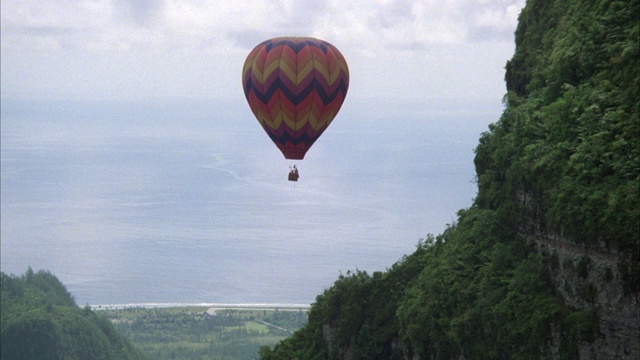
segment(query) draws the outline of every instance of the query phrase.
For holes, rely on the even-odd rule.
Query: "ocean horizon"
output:
[[[79,304],[310,304],[342,274],[352,271],[382,272],[415,250],[416,244],[428,234],[439,234],[455,221],[457,211],[470,206],[477,192],[473,156],[480,134],[499,118],[503,104],[492,100],[395,100],[349,99],[334,122],[300,162],[285,161],[241,100],[155,100],[126,102],[106,101],[33,100],[1,99],[1,271],[18,275],[30,268],[49,270],[63,282]],[[300,171],[300,182],[287,182],[288,168],[294,163]]]

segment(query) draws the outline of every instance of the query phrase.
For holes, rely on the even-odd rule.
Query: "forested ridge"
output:
[[[104,359],[146,359],[146,357],[116,332],[110,321],[88,308],[79,308],[71,295],[60,281],[52,274],[46,271],[33,272],[30,268],[23,276],[15,276],[1,273],[1,321],[0,358],[4,360],[50,360],[63,359],[67,360]]]
[[[273,348],[262,347],[260,359],[524,359],[541,358],[574,359],[637,359],[640,355],[638,313],[640,230],[640,120],[639,115],[640,1],[529,0],[521,13],[515,36],[516,52],[506,66],[505,109],[500,119],[481,136],[475,158],[479,193],[470,208],[459,211],[457,221],[438,236],[429,235],[418,243],[416,251],[381,273],[348,272],[315,299],[306,326]]]

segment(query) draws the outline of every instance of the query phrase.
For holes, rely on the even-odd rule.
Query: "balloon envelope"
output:
[[[342,54],[332,45],[325,41],[307,37],[279,37],[262,42],[250,52],[243,66],[242,79],[245,96],[253,113],[265,131],[287,159],[303,159],[305,154],[332,121],[340,109],[347,93],[349,80],[349,74],[347,64]]]

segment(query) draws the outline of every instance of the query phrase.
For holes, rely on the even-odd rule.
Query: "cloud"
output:
[[[487,5],[483,7],[473,14],[470,38],[480,40],[495,38],[512,38],[515,29],[517,25],[518,16],[521,10],[524,6],[524,1],[519,1],[511,2],[505,1]]]
[[[136,25],[141,27],[148,26],[158,23],[161,19],[165,5],[165,0],[113,0],[112,4],[115,16],[119,19],[125,19],[131,21]]]
[[[0,52],[2,63],[2,94],[74,94],[78,96],[121,96],[146,94],[220,96],[237,85],[238,67],[250,49],[267,38],[286,35],[319,37],[337,45],[353,66],[354,94],[359,90],[356,84],[363,73],[374,73],[377,86],[366,86],[361,92],[385,92],[383,82],[394,82],[396,87],[407,87],[406,92],[417,96],[428,91],[427,80],[436,77],[445,85],[461,71],[452,67],[476,68],[483,64],[462,63],[459,58],[474,53],[474,59],[482,58],[485,64],[496,64],[500,73],[513,40],[518,15],[526,0],[269,0],[261,1],[217,0],[1,0],[0,5]],[[501,49],[493,54],[477,54],[478,49]],[[502,92],[502,74],[498,74],[498,89],[493,92]],[[458,88],[448,93],[459,93]]]
[[[251,2],[238,1],[114,0],[79,1],[35,1],[3,0],[2,5],[3,40],[11,42],[6,47],[19,45],[46,46],[51,48],[78,47],[94,50],[102,48],[111,50],[127,48],[131,46],[200,46],[210,41],[234,44],[243,48],[249,48],[268,37],[289,34],[298,36],[307,35],[330,38],[372,48],[419,48],[434,44],[458,44],[469,41],[510,40],[523,0],[404,0],[304,1],[282,0]]]

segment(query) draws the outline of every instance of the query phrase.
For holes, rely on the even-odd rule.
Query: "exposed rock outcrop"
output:
[[[585,342],[580,345],[579,351],[580,359],[640,359],[640,316],[639,295],[637,291],[629,291],[620,272],[621,260],[625,259],[626,254],[620,254],[615,251],[584,246],[555,235],[539,233],[531,237],[536,244],[539,252],[547,256],[551,277],[558,292],[569,307],[581,310],[593,311],[597,316],[598,331],[592,342]]]

